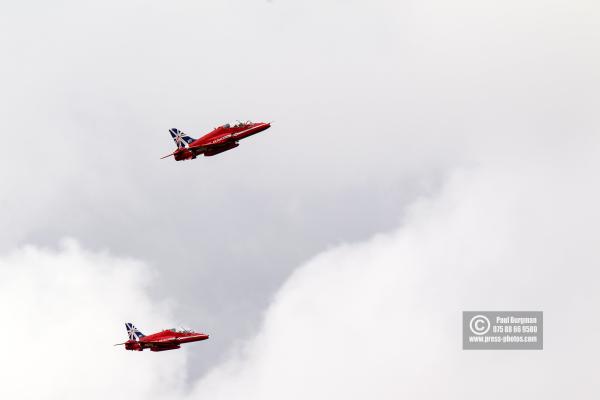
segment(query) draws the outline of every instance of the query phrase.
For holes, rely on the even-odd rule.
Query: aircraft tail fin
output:
[[[183,148],[192,143],[195,139],[185,134],[176,128],[173,128],[169,130],[169,131],[178,148]]]
[[[136,341],[145,336],[145,335],[138,330],[132,323],[125,323],[126,327],[129,338],[129,340],[134,340]]]

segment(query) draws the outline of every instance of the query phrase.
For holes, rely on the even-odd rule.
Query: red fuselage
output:
[[[181,344],[205,340],[209,338],[208,334],[194,332],[192,331],[181,331],[174,329],[163,330],[163,331],[146,336],[141,337],[139,340],[129,340],[124,343],[126,349],[134,351],[142,351],[145,349],[149,349],[152,351],[161,351],[179,349]]]
[[[204,156],[212,156],[234,148],[239,146],[238,141],[270,128],[271,124],[262,122],[256,123],[246,122],[248,123],[240,123],[232,126],[228,124],[219,127],[198,139],[194,140],[188,147],[179,149],[173,154],[176,161],[178,161],[196,158],[199,154],[204,154]]]

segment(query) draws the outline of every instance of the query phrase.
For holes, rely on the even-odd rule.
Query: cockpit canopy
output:
[[[238,121],[235,122],[237,123],[228,123],[221,126],[219,127],[224,129],[233,127],[234,128],[243,127],[252,124],[252,121],[248,121],[250,120],[244,122]]]
[[[189,329],[181,328],[171,328],[167,330],[177,333],[192,333],[193,331]]]

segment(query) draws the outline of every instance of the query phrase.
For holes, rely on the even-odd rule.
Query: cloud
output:
[[[169,352],[159,358],[149,352],[133,353],[112,345],[127,340],[124,322],[132,321],[143,331],[168,327],[173,324],[170,302],[152,300],[147,293],[147,284],[155,278],[155,272],[136,260],[115,257],[105,253],[96,253],[83,250],[74,240],[66,240],[56,249],[51,249],[26,246],[0,257],[0,314],[2,321],[0,336],[2,351],[0,397],[15,399],[77,399],[135,398],[162,399],[173,398],[182,387],[186,372],[185,351]]]
[[[458,166],[468,166],[513,160],[518,164],[548,147],[562,146],[565,152],[581,152],[580,132],[596,133],[599,88],[598,23],[600,9],[596,2],[548,1],[410,1],[196,2],[108,1],[100,2],[63,1],[49,7],[44,1],[14,2],[3,8],[0,40],[10,55],[3,60],[0,147],[0,226],[0,252],[26,243],[52,247],[59,237],[74,236],[89,249],[104,248],[148,262],[162,272],[160,284],[149,288],[153,296],[177,297],[181,306],[172,311],[195,326],[207,323],[213,328],[212,346],[190,363],[196,376],[215,362],[230,343],[256,329],[258,318],[272,294],[294,268],[313,255],[339,242],[363,240],[376,232],[389,231],[406,219],[404,207],[418,196],[437,194],[439,182]],[[166,130],[174,125],[195,137],[218,123],[237,118],[275,119],[274,128],[221,157],[182,164],[156,159],[174,146]]]
[[[146,291],[158,274],[139,261],[115,257],[107,253],[87,251],[70,239],[56,249],[26,246],[0,257],[0,312],[4,322],[0,337],[4,344],[0,396],[14,398],[87,398],[184,399],[377,398],[450,399],[505,398],[512,394],[559,399],[575,392],[578,397],[600,393],[592,372],[598,355],[593,344],[600,325],[593,317],[600,301],[596,286],[599,277],[595,235],[600,219],[600,189],[595,181],[600,143],[596,137],[583,134],[569,137],[568,144],[519,153],[501,149],[506,156],[450,173],[439,195],[422,198],[411,206],[401,227],[392,232],[380,234],[365,242],[344,244],[318,255],[296,270],[276,294],[255,337],[231,352],[227,359],[189,387],[185,378],[188,349],[163,353],[129,353],[111,345],[124,339],[123,321],[133,320],[141,329],[172,325],[172,303],[152,300]],[[546,319],[545,349],[540,352],[465,352],[460,349],[460,312],[469,309],[543,309]]]
[[[111,0],[102,3],[65,1],[53,8],[39,1],[7,6],[0,27],[8,53],[0,79],[5,95],[0,100],[2,120],[0,159],[0,221],[11,229],[0,230],[0,252],[26,243],[52,247],[60,237],[74,236],[88,249],[104,248],[145,261],[163,272],[160,284],[151,289],[159,296],[176,296],[182,307],[174,312],[198,325],[210,322],[215,329],[214,354],[198,359],[194,366],[214,362],[231,341],[252,331],[271,294],[297,265],[328,246],[346,240],[358,240],[397,224],[403,205],[417,193],[435,186],[440,168],[454,161],[461,139],[440,140],[438,130],[415,129],[425,118],[404,105],[416,101],[403,85],[415,79],[398,67],[416,56],[405,46],[396,47],[396,39],[403,31],[384,1],[376,6],[333,2],[280,3],[254,2],[122,2]],[[238,151],[183,164],[157,159],[174,146],[166,129],[175,126],[196,137],[220,123],[237,118],[275,120],[274,128],[243,143]]]
[[[193,398],[230,399],[329,399],[334,398],[423,399],[446,398],[452,399],[505,398],[510,396],[543,398],[590,397],[600,395],[600,386],[591,375],[598,355],[596,335],[600,326],[595,316],[600,300],[596,285],[600,278],[596,231],[600,223],[600,188],[596,179],[600,141],[587,135],[589,140],[575,152],[554,146],[522,158],[507,151],[505,159],[486,162],[472,168],[454,171],[448,178],[440,195],[414,202],[404,224],[394,232],[377,235],[367,242],[343,245],[319,255],[295,271],[275,296],[257,335],[196,385]],[[545,350],[538,352],[516,351],[461,351],[461,311],[481,309],[502,310],[544,310],[546,319]]]

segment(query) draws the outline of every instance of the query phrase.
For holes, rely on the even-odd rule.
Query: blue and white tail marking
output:
[[[125,323],[128,335],[130,340],[134,340],[136,341],[145,336],[145,335],[138,330],[132,323]]]
[[[188,136],[179,130],[175,128],[173,128],[169,130],[169,131],[175,142],[178,148],[184,148],[195,140],[189,136]]]

